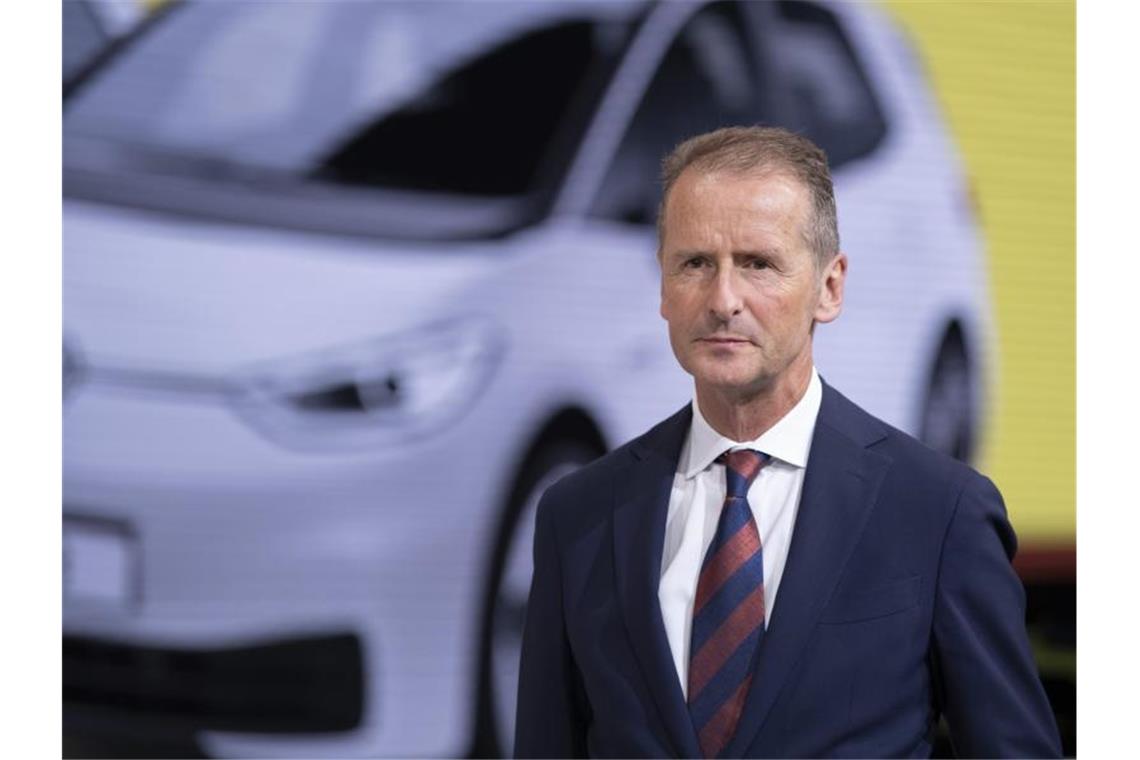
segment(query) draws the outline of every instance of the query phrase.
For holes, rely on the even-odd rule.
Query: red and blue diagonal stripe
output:
[[[769,458],[751,449],[723,453],[716,461],[726,465],[726,496],[714,538],[705,556],[698,582],[691,636],[688,699],[690,711],[704,757],[717,757],[727,745],[735,730],[750,683],[753,659],[765,629],[762,544],[747,498],[747,490]]]

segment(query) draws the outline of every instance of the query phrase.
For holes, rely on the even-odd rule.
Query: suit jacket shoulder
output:
[[[887,484],[896,484],[901,500],[915,508],[933,511],[928,517],[950,521],[962,491],[968,488],[997,492],[990,480],[967,464],[932,449],[914,437],[867,412],[825,382],[822,402],[816,432],[823,428],[889,460],[890,464]],[[888,492],[880,501],[892,501]]]
[[[830,385],[824,383],[823,397],[817,427],[826,427],[847,438],[853,443],[880,452],[912,470],[915,474],[945,482],[956,482],[977,473],[967,465],[947,455],[932,449],[909,434],[870,414]]]

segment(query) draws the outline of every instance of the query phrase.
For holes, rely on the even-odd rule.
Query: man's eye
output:
[[[707,263],[705,258],[700,257],[694,257],[685,260],[683,264],[684,269],[685,268],[695,269],[703,267]]]
[[[755,270],[761,270],[769,268],[769,264],[766,260],[760,259],[751,259],[746,264],[747,268]]]

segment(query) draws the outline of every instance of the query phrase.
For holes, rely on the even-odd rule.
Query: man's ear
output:
[[[814,321],[822,323],[834,321],[840,314],[842,307],[847,266],[847,256],[839,251],[824,268],[820,278],[820,289],[818,303],[814,313]]]

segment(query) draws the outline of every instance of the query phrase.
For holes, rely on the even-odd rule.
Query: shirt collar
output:
[[[730,448],[751,448],[767,454],[775,459],[799,468],[806,467],[815,425],[822,398],[821,382],[813,366],[808,388],[802,398],[779,420],[755,440],[743,442],[733,441],[714,430],[702,415],[695,394],[692,403],[692,419],[687,444],[687,461],[683,461],[681,471],[688,480],[708,468],[721,453]]]

